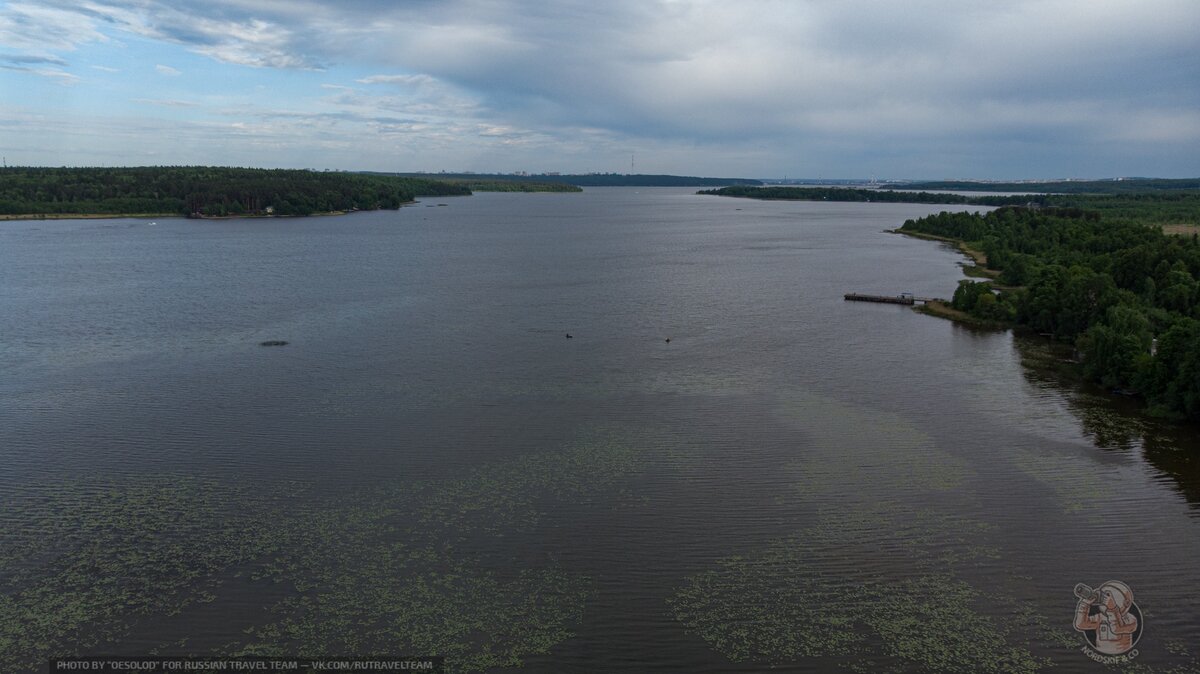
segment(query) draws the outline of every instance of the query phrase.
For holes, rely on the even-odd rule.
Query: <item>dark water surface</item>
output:
[[[1146,421],[1129,406],[1045,373],[1055,356],[1039,341],[968,329],[900,307],[843,302],[845,291],[948,296],[961,275],[956,252],[882,231],[945,206],[760,202],[697,196],[687,189],[611,189],[572,194],[485,194],[337,218],[207,221],[85,220],[0,223],[0,670],[32,670],[51,655],[122,653],[446,654],[457,672],[523,663],[523,671],[930,671],[1091,671],[1073,621],[1075,583],[1127,582],[1145,618],[1136,665],[1196,669],[1200,652],[1200,453],[1195,431]]]

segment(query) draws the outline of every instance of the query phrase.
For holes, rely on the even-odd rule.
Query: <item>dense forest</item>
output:
[[[771,200],[907,203],[938,204],[956,204],[998,206],[1024,204],[1030,201],[1029,196],[994,196],[972,197],[957,194],[850,188],[846,187],[799,187],[777,186],[760,187],[741,185],[737,185],[710,190],[702,190],[698,194]]]
[[[435,181],[455,185],[460,185],[474,192],[521,192],[525,193],[544,192],[572,193],[583,191],[580,187],[565,183],[557,183],[515,178],[502,179],[496,178],[477,178],[437,177]]]
[[[1142,216],[1133,217],[1118,208],[1109,212],[1079,208],[1001,208],[986,214],[944,213],[906,222],[900,230],[959,240],[983,252],[994,279],[986,281],[961,281],[951,305],[979,319],[1012,323],[1075,345],[1085,378],[1109,388],[1142,395],[1154,414],[1200,421],[1200,244],[1196,233],[1168,236],[1158,224],[1162,211],[1188,202],[1191,210],[1179,222],[1200,223],[1200,199],[1178,201],[1166,194],[1160,199],[1142,196]]]
[[[966,181],[934,181],[907,184],[902,188],[912,190],[940,190],[1072,194],[1124,194],[1180,190],[1200,190],[1200,178],[1182,179],[1127,178],[1119,179],[1084,181],[1080,180],[1037,182],[988,182]]]
[[[539,174],[524,176],[517,176],[502,174],[436,174],[404,173],[399,175],[410,177],[475,181],[483,180],[492,181],[502,181],[525,180],[543,183],[563,184],[584,187],[632,186],[639,187],[704,187],[730,185],[762,185],[760,180],[740,178],[713,178],[686,176],[640,174]]]
[[[0,215],[77,214],[171,214],[209,217],[255,215],[298,215],[357,210],[395,209],[419,196],[470,195],[468,187],[436,180],[339,172],[319,172],[298,170],[203,167],[66,168],[9,167],[0,169]]]
[[[1179,189],[1140,193],[1082,194],[1035,194],[998,196],[967,196],[959,194],[832,187],[765,187],[733,186],[712,190],[701,190],[699,194],[774,200],[836,201],[997,206],[1023,206],[1065,209],[1085,209],[1100,212],[1104,217],[1127,218],[1149,223],[1168,224],[1183,222],[1196,222],[1200,207],[1200,190],[1183,187],[1193,181],[1160,181],[1180,185]]]

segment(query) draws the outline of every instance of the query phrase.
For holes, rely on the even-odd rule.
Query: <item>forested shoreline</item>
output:
[[[1121,393],[1142,396],[1153,415],[1200,422],[1200,226],[1200,180],[1134,180],[1044,184],[1040,189],[1061,189],[1070,193],[981,196],[942,193],[833,187],[728,187],[699,193],[758,199],[973,205],[999,207],[990,213],[943,213],[905,222],[899,232],[955,241],[974,255],[986,280],[961,280],[947,311],[933,312],[976,324],[1025,328],[1075,346],[1083,378]],[[912,187],[980,189],[973,183],[928,183]],[[1031,184],[992,184],[993,189],[1031,188]]]
[[[727,185],[761,185],[762,181],[756,179],[740,178],[722,178],[691,176],[681,176],[662,174],[629,174],[607,173],[573,174],[532,174],[516,176],[505,174],[440,173],[436,174],[420,173],[400,173],[391,175],[398,175],[406,177],[471,181],[504,182],[531,182],[545,184],[558,184],[576,187],[715,187]]]
[[[1183,187],[1176,189],[1140,192],[1114,191],[1106,193],[1036,194],[967,196],[962,194],[835,187],[756,187],[739,185],[712,190],[701,190],[698,194],[770,200],[907,203],[986,206],[990,207],[1025,206],[1037,208],[1084,209],[1097,212],[1106,217],[1117,217],[1158,224],[1197,223],[1200,219],[1200,190]],[[1171,184],[1190,185],[1192,181],[1158,181]]]
[[[397,208],[421,196],[470,195],[468,186],[435,180],[340,172],[320,172],[303,170],[212,167],[174,167],[72,168],[8,167],[0,169],[0,215],[91,215],[164,214],[198,217],[277,216],[303,216],[324,213]]]
[[[1146,199],[1142,218],[1077,208],[1001,208],[989,213],[943,213],[905,222],[899,231],[954,239],[982,252],[993,279],[981,281],[963,280],[955,291],[951,307],[979,320],[1018,326],[1076,346],[1081,374],[1088,380],[1123,393],[1141,395],[1154,415],[1200,422],[1200,242],[1196,233],[1171,236],[1161,230],[1152,199]],[[1200,222],[1200,202],[1192,200],[1191,223]]]
[[[911,203],[931,204],[999,206],[1024,204],[1030,201],[1029,195],[971,197],[957,194],[852,188],[848,187],[802,187],[776,186],[758,187],[747,185],[734,185],[717,189],[701,190],[698,194],[766,200],[786,200],[854,202]]]
[[[904,184],[903,189],[912,190],[941,190],[999,192],[1023,192],[1057,194],[1123,194],[1200,189],[1200,178],[1183,179],[1131,178],[1124,179],[1092,180],[1075,180],[1003,182],[957,181],[924,181]]]

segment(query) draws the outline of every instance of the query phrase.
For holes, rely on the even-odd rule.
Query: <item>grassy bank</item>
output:
[[[965,312],[955,309],[943,300],[934,300],[921,304],[915,305],[914,310],[923,314],[948,319],[963,324],[978,328],[997,330],[1003,330],[1012,326],[1003,322],[982,319],[971,315]]]
[[[953,245],[962,253],[972,259],[974,265],[964,266],[964,272],[969,276],[980,278],[994,279],[1000,275],[999,271],[988,268],[988,259],[985,253],[966,242],[961,240],[919,232],[893,228],[890,232],[920,239],[941,242]]]

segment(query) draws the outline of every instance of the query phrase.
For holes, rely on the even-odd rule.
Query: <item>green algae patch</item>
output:
[[[859,522],[875,521],[878,537],[865,536],[854,520],[830,516],[822,525],[748,555],[721,559],[714,568],[689,577],[669,601],[671,613],[691,632],[732,661],[782,665],[806,658],[826,658],[828,663],[857,671],[1012,672],[1035,672],[1047,663],[1030,651],[1028,621],[1000,620],[983,611],[990,599],[956,574],[955,568],[966,568],[977,555],[992,557],[997,553],[976,541],[981,527],[970,520],[902,510],[891,515],[868,513]]]
[[[209,606],[245,613],[244,600],[228,590],[235,579],[242,593],[264,587],[261,615],[241,638],[216,649],[220,654],[370,654],[400,652],[446,655],[450,671],[465,672],[519,665],[524,657],[545,653],[567,638],[584,613],[591,582],[544,554],[533,560],[514,534],[533,535],[547,512],[565,505],[589,507],[606,499],[622,500],[626,478],[643,467],[642,451],[619,432],[589,431],[558,449],[522,455],[477,468],[461,479],[362,489],[350,495],[318,495],[310,486],[290,484],[270,488],[178,477],[50,485],[9,506],[22,513],[22,526],[0,530],[0,672],[33,671],[49,657],[118,650],[144,625]],[[468,551],[481,545],[489,551],[486,559]],[[175,641],[161,645],[165,653],[183,648]]]
[[[1013,642],[1012,626],[981,612],[982,596],[966,582],[945,574],[924,574],[908,578],[827,576],[807,564],[800,549],[775,549],[750,559],[724,559],[717,570],[705,572],[690,579],[671,601],[672,612],[688,629],[731,660],[782,665],[802,658],[819,657],[890,663],[901,668],[940,672],[1034,672],[1046,664],[1025,646]]]
[[[177,614],[212,595],[224,571],[263,554],[269,544],[264,536],[270,504],[243,490],[194,479],[159,477],[139,480],[138,484],[74,484],[41,501],[26,504],[29,518],[24,527],[4,531],[0,591],[0,671],[19,672],[54,655],[90,651],[126,636],[135,620]]]
[[[797,575],[783,582],[803,561],[799,550],[777,548],[753,558],[732,557],[719,561],[716,569],[692,576],[669,602],[675,618],[717,651],[734,661],[751,661],[778,664],[809,657],[850,653],[858,650],[861,639],[854,627],[854,614],[843,602],[850,597],[849,591],[815,575]]]
[[[581,620],[588,587],[587,581],[554,568],[526,569],[510,579],[457,556],[452,550],[433,548],[411,549],[399,543],[362,551],[362,558],[337,569],[337,575],[317,591],[289,598],[272,608],[279,620],[251,630],[245,643],[230,648],[236,655],[278,655],[367,654],[384,652],[433,653],[446,656],[452,672],[469,672],[520,664],[528,655],[545,653],[571,635],[570,627]]]
[[[978,612],[977,607],[983,602],[980,593],[964,582],[945,575],[928,575],[880,586],[864,585],[860,591],[870,602],[870,609],[863,611],[861,620],[880,638],[882,651],[904,662],[918,664],[925,672],[1036,672],[1044,663],[1033,657],[1025,648],[1008,644],[1005,625]]]

